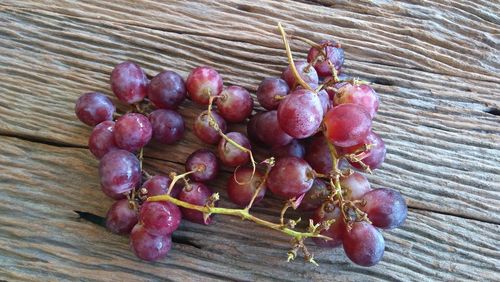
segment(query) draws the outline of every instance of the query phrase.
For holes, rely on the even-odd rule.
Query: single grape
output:
[[[313,183],[311,188],[305,195],[299,207],[302,211],[311,211],[319,208],[322,204],[327,198],[329,194],[328,186],[323,180],[316,178]]]
[[[235,171],[232,177],[229,178],[227,185],[227,192],[230,200],[234,203],[238,205],[243,207],[248,205],[259,186],[263,181],[263,177],[257,170],[252,178],[253,169],[248,167],[243,167],[245,168],[240,168]],[[264,183],[254,201],[254,205],[255,204],[262,200],[265,194],[266,188]]]
[[[277,196],[286,199],[297,198],[308,191],[314,182],[313,171],[307,162],[302,159],[294,157],[286,157],[278,160],[270,172],[266,183],[271,192]]]
[[[202,206],[206,205],[210,197],[213,193],[211,189],[203,184],[198,182],[193,182],[188,185],[190,186],[185,186],[178,195],[178,199],[182,201],[190,203],[190,204]],[[181,211],[184,219],[197,223],[202,224],[208,225],[212,222],[213,218],[212,216],[208,217],[207,221],[204,220],[202,212],[191,209],[183,208],[181,206]]]
[[[136,256],[143,260],[150,261],[155,261],[162,258],[166,256],[169,251],[170,251],[172,242],[170,235],[162,236],[156,236],[149,234],[143,226],[137,223],[133,229],[132,229],[130,237],[130,245]]]
[[[307,58],[307,62],[312,63],[315,59],[314,67],[319,77],[325,77],[333,75],[331,69],[329,62],[333,65],[337,72],[340,73],[342,66],[344,62],[344,51],[339,44],[332,41],[327,40],[323,40],[318,43],[322,47],[321,49],[322,55],[319,49],[315,47],[311,47],[308,54]]]
[[[328,248],[332,248],[339,247],[342,243],[343,238],[346,231],[346,226],[339,208],[335,206],[327,204],[317,208],[312,216],[312,219],[315,224],[317,224],[327,220],[335,220],[328,229],[321,231],[320,234],[331,238],[331,240],[327,240],[319,238],[312,238],[315,244],[321,247]]]
[[[216,100],[217,109],[220,115],[226,120],[234,123],[238,123],[243,121],[251,115],[253,109],[254,103],[253,99],[250,94],[245,88],[238,86],[230,86],[225,89],[221,92]]]
[[[226,139],[222,138],[219,143],[217,149],[219,157],[223,164],[227,166],[238,166],[247,163],[250,159],[249,153],[246,152],[235,146],[228,141]],[[241,146],[247,149],[251,150],[251,146],[248,138],[244,135],[238,132],[231,132],[225,135]]]
[[[331,101],[333,101],[335,97],[338,93],[338,90],[344,85],[349,83],[350,82],[342,81],[340,82],[334,83],[333,86],[327,87],[326,90],[328,94]],[[329,81],[333,79],[333,77],[329,77],[324,80],[325,85],[326,84],[330,84],[330,82]],[[341,79],[344,75],[342,74],[337,78]],[[345,77],[346,81],[348,78],[349,77]]]
[[[110,78],[111,86],[112,90],[119,100],[125,103],[130,104],[136,103],[142,101],[145,97],[147,93],[148,80],[143,70],[136,64],[130,61],[126,61],[115,66],[111,74]]]
[[[180,140],[184,135],[185,127],[183,118],[180,114],[172,110],[160,109],[154,111],[149,115],[149,119],[153,130],[153,138],[157,141],[163,144],[172,144]]]
[[[384,188],[371,190],[363,196],[362,200],[366,202],[366,205],[361,209],[368,214],[368,217],[374,226],[385,229],[392,229],[401,226],[404,222],[407,216],[408,207],[400,192],[392,189]]]
[[[299,139],[308,137],[314,135],[321,124],[323,113],[321,102],[318,96],[310,90],[298,89],[286,96],[281,102],[278,108],[278,119],[280,126],[286,133],[295,138]]]
[[[180,104],[185,100],[186,96],[186,89],[184,81],[180,75],[175,72],[171,71],[163,71],[156,75],[150,82],[148,86],[148,97],[153,104],[156,108],[173,110],[177,109]]]
[[[318,97],[320,100],[323,111],[323,115],[325,115],[332,107],[332,103],[330,99],[329,95],[326,90],[320,90],[322,91],[318,92]]]
[[[326,127],[326,135],[330,141],[336,146],[345,147],[353,146],[357,144],[360,144],[369,133],[371,129],[372,122],[370,117],[362,107],[354,104],[341,104],[328,111],[324,119],[324,123]]]
[[[188,171],[198,170],[198,171],[188,176],[193,180],[199,182],[204,182],[216,179],[219,169],[219,163],[217,158],[214,153],[209,150],[205,149],[199,149],[191,154],[187,159],[185,163],[185,170]]]
[[[90,126],[94,126],[104,121],[113,120],[113,115],[116,109],[114,105],[110,99],[103,94],[96,92],[84,94],[77,99],[75,106],[75,113],[79,120],[86,124]]]
[[[340,180],[340,184],[346,193],[345,198],[349,200],[359,200],[368,192],[372,190],[369,182],[367,178],[363,174],[355,172],[350,175],[346,177],[342,177]]]
[[[188,77],[186,81],[186,87],[188,92],[188,96],[196,103],[204,105],[208,105],[210,96],[215,96],[219,95],[223,88],[223,82],[222,78],[217,71],[212,68],[207,66],[199,67],[192,70]]]
[[[289,144],[284,146],[274,147],[271,151],[272,156],[273,156],[278,159],[280,158],[294,156],[292,157],[304,158],[305,154],[305,149],[301,142],[296,139],[293,139]]]
[[[114,138],[114,129],[115,123],[112,121],[104,121],[99,124],[93,129],[88,142],[89,149],[94,156],[98,159],[102,158],[105,154],[111,151],[119,149],[116,144]]]
[[[361,222],[355,222],[352,226],[352,230],[344,232],[343,243],[344,250],[349,259],[356,264],[367,267],[377,264],[383,257],[385,246],[385,242],[381,233],[369,223],[363,221]]]
[[[302,79],[306,83],[311,86],[312,90],[318,87],[318,75],[315,69],[309,65],[306,61],[295,61],[295,66],[299,75]],[[286,81],[290,89],[294,89],[299,85],[289,65],[282,73],[281,78]]]
[[[362,140],[360,144],[353,146],[345,148],[339,148],[339,152],[343,154],[351,154],[362,149],[365,144],[371,144],[372,146],[370,149],[361,154],[360,159],[361,157],[362,162],[366,165],[372,170],[376,169],[380,167],[384,161],[386,153],[386,149],[384,141],[375,132],[371,131],[363,140]],[[352,166],[359,169],[363,169],[359,163],[355,162],[349,162]]]
[[[257,90],[256,95],[259,102],[261,106],[268,110],[275,110],[277,109],[282,97],[286,96],[290,91],[288,84],[283,79],[277,78],[267,78],[262,81]]]
[[[363,107],[373,120],[375,116],[379,106],[379,97],[377,93],[369,85],[363,84],[359,84],[343,83],[340,88],[339,87],[337,93],[334,97],[334,104],[337,105],[349,103],[355,104]]]
[[[208,144],[217,144],[221,138],[220,134],[210,125],[210,119],[208,113],[208,111],[204,111],[197,117],[195,121],[193,130],[196,136],[202,141]],[[215,111],[211,111],[212,115],[219,129],[224,133],[227,131],[227,125],[225,120],[219,115]]]
[[[129,113],[122,116],[116,121],[114,129],[114,138],[117,146],[122,149],[132,152],[136,151],[141,148],[145,146],[151,139],[152,135],[152,127],[150,122],[147,117],[141,114],[137,113]]]
[[[115,202],[110,208],[107,213],[106,218],[106,228],[110,231],[117,234],[129,234],[134,226],[138,221],[138,216],[136,211],[132,208],[130,206],[128,199],[123,199]]]
[[[138,185],[141,179],[140,165],[139,161],[135,155],[125,150],[116,150],[109,152],[100,160],[99,169],[99,173],[101,181],[101,189],[109,196],[116,196],[112,198],[118,199],[122,197],[124,193],[127,193]]]
[[[255,125],[257,135],[259,140],[266,144],[270,146],[284,146],[290,143],[294,139],[282,130],[278,121],[278,116],[277,111],[273,110],[273,111],[264,112],[262,115],[260,115]]]
[[[166,194],[171,183],[171,179],[169,177],[158,175],[156,175],[146,181],[142,186],[142,187],[146,188],[147,192],[147,197],[151,197],[153,196]],[[183,187],[182,183],[177,182],[172,189],[170,193],[171,197],[177,198],[179,194]]]
[[[259,139],[257,132],[258,131],[257,127],[257,123],[260,118],[264,113],[263,112],[259,112],[252,116],[250,118],[247,124],[247,135],[250,140],[255,143],[260,144],[262,143],[262,140]]]
[[[143,226],[146,231],[152,235],[158,236],[162,236],[169,235],[175,231],[179,227],[181,220],[182,215],[180,209],[175,205],[169,202],[163,201],[156,202],[147,202],[143,203],[140,209],[139,214],[139,219]]]
[[[329,150],[328,142],[324,136],[319,134],[312,137],[309,143],[306,144],[306,153],[304,158],[311,166],[316,172],[323,174],[327,174],[331,172],[333,167],[332,159]]]

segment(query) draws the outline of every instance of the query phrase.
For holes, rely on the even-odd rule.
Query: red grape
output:
[[[274,157],[278,159],[280,158],[293,156],[296,157],[300,158],[304,158],[305,153],[305,149],[301,142],[295,139],[294,139],[287,145],[283,146],[275,147],[271,150]]]
[[[155,175],[149,179],[142,185],[147,191],[147,197],[151,197],[153,196],[166,194],[171,183],[171,179],[168,177],[159,175]],[[182,183],[177,182],[172,189],[170,193],[171,197],[177,198],[179,194],[183,187]]]
[[[251,141],[259,144],[263,142],[259,138],[257,132],[258,131],[257,127],[257,123],[260,118],[264,113],[263,112],[259,112],[252,116],[250,118],[247,124],[247,135]]]
[[[146,231],[152,235],[158,236],[162,236],[169,235],[175,231],[178,227],[181,221],[182,216],[179,207],[169,202],[163,201],[156,202],[145,202],[141,207],[139,213],[139,219],[143,226]]]
[[[243,121],[251,115],[253,108],[254,103],[253,99],[248,91],[244,88],[237,86],[230,86],[222,91],[219,96],[216,100],[217,109],[220,115],[226,120],[230,122],[238,123]]]
[[[205,149],[199,149],[191,154],[187,159],[185,163],[185,171],[191,171],[201,169],[201,170],[189,175],[192,180],[200,182],[204,182],[209,181],[215,179],[218,173],[219,169],[219,163],[217,158],[214,153],[209,150]]]
[[[125,103],[130,104],[136,103],[142,101],[145,97],[147,93],[148,80],[143,70],[136,64],[130,61],[126,61],[115,66],[112,72],[110,77],[111,85],[112,90],[119,100]]]
[[[313,221],[315,224],[320,223],[327,220],[335,220],[328,229],[321,231],[320,234],[331,238],[331,240],[327,240],[319,238],[313,238],[314,243],[319,246],[327,248],[332,248],[339,247],[342,243],[343,238],[346,231],[346,226],[341,214],[340,210],[338,207],[327,205],[321,206],[316,210],[312,216]]]
[[[309,64],[305,61],[295,61],[295,66],[299,75],[306,84],[310,85],[314,89],[318,87],[318,75],[316,71],[313,67],[309,67]],[[286,81],[290,89],[295,89],[298,83],[289,65],[287,68],[282,72],[281,78]]]
[[[131,230],[130,241],[130,245],[136,256],[143,260],[150,261],[154,261],[159,259],[165,257],[170,250],[172,242],[170,235],[162,236],[155,236],[148,233],[142,225],[138,224]]]
[[[185,186],[178,195],[178,199],[185,202],[196,205],[203,206],[207,204],[208,200],[213,193],[211,189],[202,183],[197,182],[193,182],[188,185],[190,186]],[[191,209],[181,207],[181,211],[184,219],[197,223],[207,225],[211,223],[213,219],[212,216],[208,217],[207,221],[204,220],[202,212]]]
[[[116,122],[114,129],[114,138],[117,146],[122,149],[132,152],[136,151],[141,148],[145,146],[151,139],[152,135],[152,127],[150,122],[147,117],[141,114],[137,113],[129,113],[120,117]]]
[[[75,106],[75,113],[79,120],[86,124],[90,126],[94,126],[104,121],[113,120],[113,115],[116,109],[114,105],[109,98],[103,94],[96,92],[84,94],[77,99]]]
[[[210,126],[208,111],[204,111],[197,117],[195,121],[193,130],[196,136],[202,141],[208,144],[217,144],[221,138],[220,134],[214,128]],[[220,130],[224,133],[227,131],[227,125],[225,120],[219,115],[215,111],[211,111],[212,115]]]
[[[323,115],[326,115],[327,111],[332,108],[332,103],[330,99],[329,95],[326,90],[320,90],[322,91],[318,92],[318,97],[320,100],[323,111]]]
[[[345,189],[346,193],[345,198],[351,200],[358,200],[362,198],[364,194],[372,190],[367,178],[363,174],[355,172],[347,177],[345,177],[340,179],[340,183],[341,187]]]
[[[360,144],[353,146],[345,148],[339,148],[339,151],[343,154],[350,154],[362,149],[365,144],[371,144],[372,146],[371,148],[363,153],[361,158],[363,163],[369,167],[372,170],[376,169],[380,167],[384,161],[386,153],[386,149],[385,144],[381,138],[374,132],[370,130],[370,133],[362,140]],[[359,163],[355,162],[349,162],[354,167],[362,170],[362,166]]]
[[[323,180],[316,178],[313,183],[311,188],[305,195],[299,207],[302,211],[311,211],[319,208],[322,204],[327,198],[329,194],[328,186]]]
[[[352,226],[352,230],[344,232],[343,243],[344,251],[351,261],[362,266],[372,266],[378,263],[383,257],[385,246],[385,242],[381,233],[369,223],[363,221],[361,222],[355,222]]]
[[[166,109],[175,110],[183,102],[186,97],[186,89],[184,81],[180,75],[175,72],[171,71],[163,71],[155,76],[150,82],[148,88],[148,97],[155,107],[162,109]]]
[[[364,84],[356,85],[349,83],[343,83],[339,89],[334,97],[334,101],[335,105],[350,103],[356,104],[364,108],[366,112],[370,115],[370,118],[374,118],[378,109],[379,105],[379,97],[377,93],[368,85]]]
[[[306,161],[296,157],[287,157],[279,159],[271,170],[268,177],[267,183],[266,183],[271,192],[277,196],[286,199],[297,198],[308,191],[311,187],[314,181],[312,169]]]
[[[157,141],[164,144],[172,144],[178,141],[183,137],[185,128],[184,121],[180,114],[172,110],[160,109],[154,111],[149,115],[149,119],[153,130],[153,138]]]
[[[186,81],[186,87],[188,92],[188,96],[196,103],[204,105],[208,105],[210,96],[217,96],[222,90],[223,86],[223,82],[222,78],[217,71],[212,68],[207,66],[199,67],[192,70],[188,77]]]
[[[120,199],[124,193],[127,193],[138,185],[141,179],[141,175],[139,161],[135,155],[125,150],[115,150],[108,153],[100,160],[99,169],[99,173],[101,180],[101,186],[103,191],[109,196],[114,196],[113,198]]]
[[[331,172],[333,168],[332,158],[329,151],[328,142],[324,136],[319,134],[312,137],[310,141],[306,146],[306,153],[304,158],[311,166],[316,172],[323,174],[327,174]]]
[[[362,200],[366,202],[365,206],[360,208],[368,214],[368,217],[374,226],[385,229],[392,229],[401,226],[404,222],[407,216],[407,205],[400,192],[392,189],[384,188],[383,188],[370,191],[363,196]]]
[[[250,159],[249,153],[243,151],[232,144],[226,140],[227,139],[222,138],[219,143],[217,149],[219,157],[223,164],[227,166],[238,166],[247,163]],[[246,136],[238,132],[229,132],[226,136],[241,146],[250,150],[251,146],[249,141]]]
[[[277,78],[267,78],[262,81],[257,90],[256,95],[259,102],[261,106],[268,110],[273,110],[277,109],[279,104],[281,100],[280,98],[285,96],[291,91],[288,85],[283,79]],[[275,97],[279,97],[278,99]]]
[[[362,142],[365,137],[369,134],[372,122],[370,117],[362,107],[354,104],[341,104],[329,110],[324,119],[325,127],[326,125],[326,135],[331,143],[332,142],[335,146],[345,147],[353,146]]]
[[[255,173],[252,178],[253,169],[251,168],[246,167],[235,170],[234,174],[229,179],[227,185],[227,192],[230,200],[234,203],[240,206],[245,206],[249,204],[255,192],[263,180],[263,176],[257,171]],[[264,186],[263,184],[259,193],[255,199],[254,204],[262,200],[265,194],[266,190],[265,184]]]
[[[255,125],[256,130],[256,134],[259,140],[266,144],[270,146],[283,146],[288,144],[294,139],[282,130],[279,124],[278,119],[277,111],[274,110],[272,111],[265,112],[259,116]]]
[[[314,92],[303,89],[299,89],[286,96],[281,102],[278,108],[278,119],[280,126],[286,133],[295,138],[301,139],[311,136],[317,131],[321,123],[323,115],[323,111],[320,99]]]
[[[134,226],[138,221],[138,217],[137,213],[134,209],[130,207],[128,199],[123,199],[115,202],[110,208],[107,213],[106,218],[106,228],[112,232],[118,234],[129,234]]]
[[[113,135],[115,123],[112,121],[104,121],[99,124],[93,129],[88,142],[89,149],[96,158],[99,159],[103,157],[107,153],[110,151],[119,149],[116,144],[114,138],[114,133]]]
[[[316,70],[319,77],[326,77],[332,75],[331,69],[328,61],[330,61],[338,73],[339,73],[344,62],[344,52],[340,45],[340,44],[327,40],[323,40],[318,43],[323,47],[321,48],[326,57],[320,54],[320,59],[318,59],[314,65],[315,70]],[[320,52],[316,47],[311,47],[306,60],[310,63],[317,57]]]

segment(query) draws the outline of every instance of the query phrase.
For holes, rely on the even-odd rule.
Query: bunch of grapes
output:
[[[101,93],[88,93],[81,96],[76,103],[76,116],[84,123],[94,127],[89,139],[89,149],[100,162],[99,171],[103,193],[116,200],[107,213],[105,226],[116,234],[130,234],[130,245],[135,254],[143,260],[153,261],[164,257],[171,248],[171,235],[179,226],[182,219],[201,224],[211,224],[213,215],[218,214],[237,216],[292,236],[292,247],[288,255],[289,260],[295,258],[300,250],[308,261],[315,262],[303,241],[311,237],[315,244],[324,248],[334,248],[342,246],[349,259],[360,266],[371,266],[381,261],[385,247],[384,239],[379,230],[399,227],[406,219],[407,209],[405,201],[399,192],[388,188],[372,189],[366,177],[361,173],[371,173],[383,163],[386,152],[384,141],[370,128],[379,106],[379,96],[366,82],[346,77],[342,72],[344,53],[340,43],[324,39],[318,43],[297,37],[311,46],[306,60],[294,62],[288,42],[289,38],[279,24],[289,63],[280,78],[265,78],[258,87],[256,94],[258,102],[266,111],[255,112],[253,98],[245,88],[234,85],[225,87],[222,78],[214,68],[204,66],[193,69],[186,80],[173,71],[163,71],[150,80],[136,63],[125,62],[116,66],[111,74],[111,89],[120,101],[130,105],[130,111],[119,116],[111,100]],[[173,144],[182,138],[185,130],[183,118],[176,110],[186,98],[208,108],[197,116],[193,130],[195,135],[215,151],[204,148],[195,151],[185,160],[185,172],[153,176],[142,168],[143,149],[152,139],[164,144]],[[249,210],[265,197],[267,191],[284,201],[279,224],[254,217]],[[218,207],[218,196],[207,184],[216,178],[221,165],[235,169],[227,184],[227,195],[240,209]],[[300,220],[285,219],[288,208],[298,209],[310,216],[309,224],[302,232],[297,229]],[[268,158],[258,162],[253,155],[252,146],[263,146],[270,149]],[[247,135],[237,132],[227,132],[229,123],[242,123],[247,121]]]

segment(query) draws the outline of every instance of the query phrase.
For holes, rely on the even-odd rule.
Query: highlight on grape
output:
[[[94,127],[89,139],[89,150],[99,161],[99,176],[103,193],[116,201],[110,208],[106,216],[106,228],[115,234],[129,235],[131,248],[138,258],[148,261],[162,259],[168,254],[172,243],[171,234],[176,231],[182,219],[209,226],[215,214],[240,217],[245,220],[291,236],[290,250],[285,258],[292,261],[301,253],[307,262],[316,263],[307,243],[312,242],[323,249],[343,247],[346,255],[353,263],[363,266],[376,265],[383,257],[385,245],[381,230],[397,228],[403,224],[407,215],[407,203],[398,191],[387,188],[373,189],[364,173],[371,173],[383,163],[386,153],[384,141],[372,129],[372,121],[375,117],[379,106],[379,96],[367,82],[348,77],[343,73],[344,51],[340,43],[327,39],[316,42],[300,37],[287,35],[282,26],[277,24],[285,47],[288,64],[280,77],[264,78],[256,90],[257,101],[265,111],[255,109],[254,100],[248,90],[237,85],[225,86],[221,75],[211,66],[201,66],[194,68],[185,80],[173,70],[162,71],[150,80],[138,64],[128,61],[116,65],[110,76],[111,89],[120,102],[130,105],[126,113],[117,113],[115,105],[104,94],[95,92],[83,94],[76,102],[75,113],[82,122]],[[143,149],[152,139],[163,144],[173,144],[183,139],[186,124],[178,111],[185,99],[207,107],[195,118],[193,132],[207,147],[196,150],[186,157],[184,172],[171,172],[164,175],[152,175],[142,167]],[[251,213],[252,207],[257,204],[268,194],[283,200],[283,207],[276,207],[280,217],[279,222],[272,222],[257,217]],[[225,208],[209,185],[217,177],[222,165],[234,169],[233,177],[229,177],[226,188],[229,200],[242,208]],[[306,60],[294,61],[289,44],[289,40],[298,40],[310,45]],[[298,227],[299,219],[286,218],[286,213],[289,208],[301,210],[309,221],[303,229]],[[246,123],[247,133],[228,132],[228,123]],[[257,145],[268,149],[268,159],[257,159],[252,150]]]

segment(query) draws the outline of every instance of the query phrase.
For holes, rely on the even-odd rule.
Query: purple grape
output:
[[[264,143],[270,146],[284,146],[290,143],[294,139],[282,130],[278,121],[277,111],[274,110],[272,111],[265,112],[261,115],[260,115],[255,125],[257,137]]]
[[[318,93],[318,97],[320,100],[323,111],[323,117],[328,111],[328,110],[332,108],[332,103],[330,99],[329,95],[326,90],[322,90]]]
[[[255,143],[261,144],[262,142],[263,141],[259,139],[257,132],[257,123],[260,118],[260,116],[264,114],[263,112],[260,112],[250,117],[249,121],[247,124],[247,135],[250,140]]]
[[[159,175],[155,175],[144,183],[143,186],[147,191],[147,196],[149,197],[166,194],[171,183],[171,179],[168,177]],[[177,198],[183,186],[181,183],[177,182],[172,189],[170,193],[171,197]]]
[[[141,174],[139,161],[135,155],[125,150],[115,150],[108,153],[100,160],[99,173],[101,180],[101,186],[103,191],[109,196],[113,196],[120,198],[119,196],[129,192],[138,185],[141,179]]]
[[[313,183],[313,170],[306,161],[295,157],[286,157],[278,160],[270,172],[266,183],[268,188],[270,189],[272,193],[281,198],[287,199],[296,198],[305,193],[310,189]]]
[[[152,235],[158,236],[162,236],[169,235],[175,231],[179,227],[181,220],[182,215],[180,209],[175,205],[169,202],[161,201],[156,202],[145,202],[141,207],[139,214],[139,219],[143,226],[146,231]]]
[[[263,177],[257,170],[252,178],[253,169],[248,167],[243,167],[245,168],[240,168],[235,171],[232,177],[229,178],[227,185],[227,192],[230,200],[234,203],[240,206],[245,206],[249,204],[252,198],[259,186],[263,182]],[[262,200],[265,194],[266,190],[265,185],[262,185],[261,189],[254,201],[254,205],[255,204]]]
[[[319,134],[312,137],[311,141],[306,145],[306,153],[304,158],[311,166],[316,172],[323,174],[328,174],[332,171],[333,167],[332,159],[329,150],[328,144],[326,139],[323,135]]]
[[[274,157],[278,159],[280,158],[289,157],[294,156],[292,157],[304,158],[305,153],[305,149],[301,142],[296,139],[293,139],[288,145],[276,147],[271,150]]]
[[[185,202],[196,205],[203,206],[207,204],[208,200],[213,193],[211,189],[202,183],[197,182],[193,182],[183,188],[178,196],[178,199]],[[197,223],[207,225],[211,223],[213,219],[212,216],[208,217],[207,221],[204,220],[202,212],[191,209],[183,208],[181,206],[181,211],[184,219]]]
[[[332,143],[336,146],[345,147],[353,146],[361,143],[371,130],[372,121],[370,117],[363,108],[355,104],[341,104],[329,110],[325,116],[324,121],[326,129],[326,135],[331,143]]]
[[[217,144],[221,138],[221,134],[212,127],[211,128],[209,121],[210,119],[207,111],[203,111],[195,120],[193,130],[196,136],[202,141],[208,144]],[[227,131],[227,125],[225,120],[219,115],[215,111],[211,111],[212,115],[215,121],[223,134]]]
[[[199,182],[204,182],[209,181],[215,179],[218,173],[219,169],[219,163],[217,158],[214,153],[209,150],[205,149],[199,149],[191,154],[186,161],[185,166],[185,171],[191,171],[201,169],[201,170],[189,175],[192,180]]]
[[[90,126],[94,126],[104,121],[113,120],[113,115],[116,109],[110,99],[101,93],[94,92],[84,94],[77,99],[75,106],[75,113],[79,120],[86,124]]]
[[[295,66],[300,77],[309,85],[314,89],[318,87],[318,79],[319,81],[318,75],[316,71],[313,67],[309,67],[309,64],[305,61],[295,61]],[[282,79],[285,80],[289,87],[293,90],[299,85],[289,65],[283,72],[281,76]]]
[[[351,154],[363,148],[364,144],[371,144],[372,146],[370,149],[363,153],[361,158],[362,162],[366,165],[372,170],[379,168],[385,160],[386,150],[385,144],[381,137],[371,130],[368,135],[358,144],[350,147],[343,148],[339,148],[339,151],[343,154]],[[359,169],[363,169],[359,163],[355,162],[349,162],[352,166]]]
[[[365,194],[362,199],[367,204],[361,209],[368,214],[368,217],[374,226],[385,229],[392,229],[401,226],[404,222],[407,216],[408,207],[400,192],[392,189],[382,188],[373,190]]]
[[[170,235],[162,236],[155,236],[148,233],[142,225],[138,224],[131,230],[130,241],[130,245],[136,256],[143,260],[150,261],[155,261],[166,256],[169,251],[170,251],[172,242]]]
[[[136,211],[132,208],[130,206],[128,199],[123,199],[115,202],[110,208],[107,213],[106,218],[106,228],[112,232],[118,234],[129,234],[134,226],[138,221],[138,216]]]
[[[253,99],[250,94],[246,89],[239,86],[230,86],[225,89],[221,92],[219,96],[216,100],[217,109],[220,115],[226,120],[234,123],[238,123],[243,121],[250,116],[253,110],[253,106],[254,104]]]
[[[332,76],[332,71],[328,62],[329,60],[339,74],[342,66],[344,62],[344,51],[339,44],[332,41],[326,40],[322,40],[319,44],[322,48],[322,50],[326,56],[321,55],[314,65],[315,70],[316,70],[319,77],[323,77]],[[316,47],[311,47],[306,60],[310,63],[317,57],[320,52]]]
[[[295,138],[301,139],[302,138],[306,138],[316,133],[321,123],[323,115],[323,111],[320,99],[316,94],[311,91],[302,89],[298,89],[286,96],[281,102],[278,108],[278,119],[280,126],[284,132]]]
[[[148,97],[155,107],[162,109],[166,109],[173,110],[177,109],[180,104],[185,100],[186,96],[186,89],[184,81],[180,75],[175,72],[171,71],[163,71],[155,76],[150,82],[148,88]]]
[[[192,70],[188,77],[186,81],[186,87],[188,92],[188,96],[196,103],[204,105],[208,105],[210,96],[217,96],[222,91],[223,87],[223,82],[222,78],[217,71],[210,67],[204,66],[202,67],[198,67]]]
[[[322,231],[320,234],[328,237],[333,240],[327,240],[319,238],[313,238],[314,243],[320,247],[331,248],[339,247],[342,243],[343,238],[346,231],[346,226],[341,214],[340,210],[338,207],[327,205],[317,208],[312,216],[313,221],[315,224],[320,223],[327,220],[335,220],[330,226],[330,228]]]
[[[302,211],[311,211],[316,209],[320,207],[324,201],[328,198],[329,193],[328,186],[323,180],[316,178],[313,183],[311,188],[305,195],[299,207]]]
[[[119,100],[125,103],[130,104],[136,103],[142,101],[145,97],[147,93],[148,80],[143,70],[136,64],[130,61],[126,61],[115,66],[111,74],[110,78],[111,86],[112,90]]]
[[[159,109],[154,111],[149,115],[149,119],[152,127],[153,133],[153,138],[158,142],[165,144],[172,144],[180,140],[184,135],[185,128],[184,121],[181,115],[176,112],[172,110]]]
[[[132,152],[136,151],[141,148],[145,146],[151,139],[152,135],[152,127],[150,122],[147,117],[141,114],[137,113],[129,113],[122,116],[116,121],[114,131],[114,135],[115,141],[118,147],[125,150]]]
[[[115,123],[112,121],[104,121],[99,124],[93,129],[88,142],[89,149],[94,156],[98,159],[102,158],[105,154],[111,151],[119,149],[116,144],[114,138],[114,129]]]
[[[359,265],[368,267],[377,264],[383,257],[385,246],[385,242],[381,233],[369,223],[363,221],[361,222],[355,222],[352,226],[352,230],[344,232],[343,243],[344,251],[351,261]]]
[[[367,178],[363,174],[355,172],[347,177],[341,178],[340,183],[341,187],[343,188],[346,193],[345,198],[351,200],[358,200],[362,198],[367,192],[371,191],[371,188]]]
[[[379,97],[377,93],[369,85],[363,84],[358,85],[349,83],[343,83],[339,89],[334,97],[334,101],[335,105],[350,103],[356,104],[364,108],[369,115],[372,120],[375,116],[379,106]]]
[[[257,90],[256,96],[261,106],[268,110],[276,110],[281,100],[280,98],[277,99],[276,97],[283,97],[287,95],[290,91],[288,84],[283,79],[277,78],[267,78],[262,81]]]
[[[222,163],[227,166],[237,166],[242,165],[246,163],[251,159],[248,153],[236,147],[225,139],[223,137],[219,143],[217,149],[219,157]],[[241,146],[250,150],[251,150],[251,146],[249,141],[246,136],[238,132],[231,132],[225,135]]]

